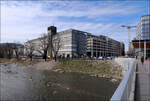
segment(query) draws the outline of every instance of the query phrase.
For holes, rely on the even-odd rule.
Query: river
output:
[[[118,86],[118,83],[114,83],[112,82],[108,79],[104,78],[92,77],[88,75],[83,74],[71,73],[59,73],[50,71],[42,70],[38,70],[26,67],[20,66],[13,64],[4,63],[0,63],[0,92],[1,100],[4,101],[9,101],[7,100],[16,101],[31,101],[35,100],[42,101],[92,101],[109,100]]]

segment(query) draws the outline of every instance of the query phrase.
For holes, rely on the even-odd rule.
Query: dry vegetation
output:
[[[117,64],[113,61],[99,61],[83,60],[61,60],[63,61],[59,61],[55,67],[54,66],[53,71],[60,72],[68,72],[81,73],[88,74],[92,76],[104,77],[108,78],[121,79],[122,77],[122,71],[121,66]]]
[[[12,59],[0,58],[0,62],[5,62],[10,63],[17,64],[21,66],[26,66],[33,65],[39,62],[40,61],[35,60],[31,61],[29,59],[23,60],[19,59],[19,60],[14,58]]]

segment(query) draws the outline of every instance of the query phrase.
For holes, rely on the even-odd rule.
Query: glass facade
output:
[[[142,16],[139,24],[138,23],[137,33],[136,31],[137,35],[137,39],[147,40],[150,39],[150,15],[144,15],[146,16]]]
[[[143,38],[141,39],[147,40],[145,39],[150,39],[150,15],[145,15],[147,16],[143,16],[141,22],[142,20],[142,24],[141,28],[142,26],[142,31],[141,35],[143,35],[141,37]]]

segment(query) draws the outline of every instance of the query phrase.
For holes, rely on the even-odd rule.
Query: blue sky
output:
[[[126,47],[126,51],[128,48],[128,39],[127,30],[123,28],[119,27],[122,25],[137,25],[140,19],[140,17],[146,14],[149,14],[150,4],[149,0],[134,0],[136,1],[121,0],[95,1],[62,1],[55,0],[53,1],[1,1],[1,41],[4,42],[19,42],[23,43],[28,40],[39,37],[42,33],[46,33],[47,31],[47,27],[53,25],[57,26],[58,32],[61,31],[71,28],[77,29],[82,31],[91,32],[92,34],[99,35],[106,35],[112,38],[125,43]],[[136,29],[132,29],[131,34],[131,38],[135,37],[136,33]]]

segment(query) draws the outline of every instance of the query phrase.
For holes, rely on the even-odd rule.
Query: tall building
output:
[[[53,38],[51,38],[57,34],[57,28],[54,26],[50,26],[50,28],[49,26],[47,30],[48,32],[48,39],[50,42],[50,47],[48,51],[48,55],[51,56],[52,56],[52,50],[53,52],[52,48],[52,44]]]
[[[111,56],[120,56],[121,54],[122,49],[121,47],[122,43],[119,42],[106,36],[101,36],[103,35],[97,36],[93,35],[90,33],[73,29],[69,29],[64,31],[58,32],[57,33],[57,29],[55,26],[52,26],[48,27],[48,33],[47,37],[49,37],[48,39],[51,41],[49,50],[48,51],[48,55],[52,56],[53,58],[54,54],[54,50],[52,50],[52,46],[53,44],[53,48],[58,48],[58,40],[55,39],[60,39],[60,45],[57,56],[72,57],[77,57],[84,56],[95,57],[104,56],[102,57]],[[40,49],[39,45],[40,43],[40,39],[42,38],[37,38],[39,39],[30,40],[30,42],[34,43],[36,48],[36,49]],[[35,53],[36,55],[40,55],[40,53],[36,52]],[[24,43],[27,44],[28,42]]]
[[[139,22],[137,27],[136,36],[134,40],[132,41],[135,52],[136,57],[137,56],[141,56],[139,57],[144,56],[145,58],[145,59],[149,57],[150,57],[150,15],[146,15],[142,16]]]
[[[145,15],[143,16],[142,16],[138,24],[137,30],[136,33],[136,39],[146,40],[150,40],[150,15]]]

